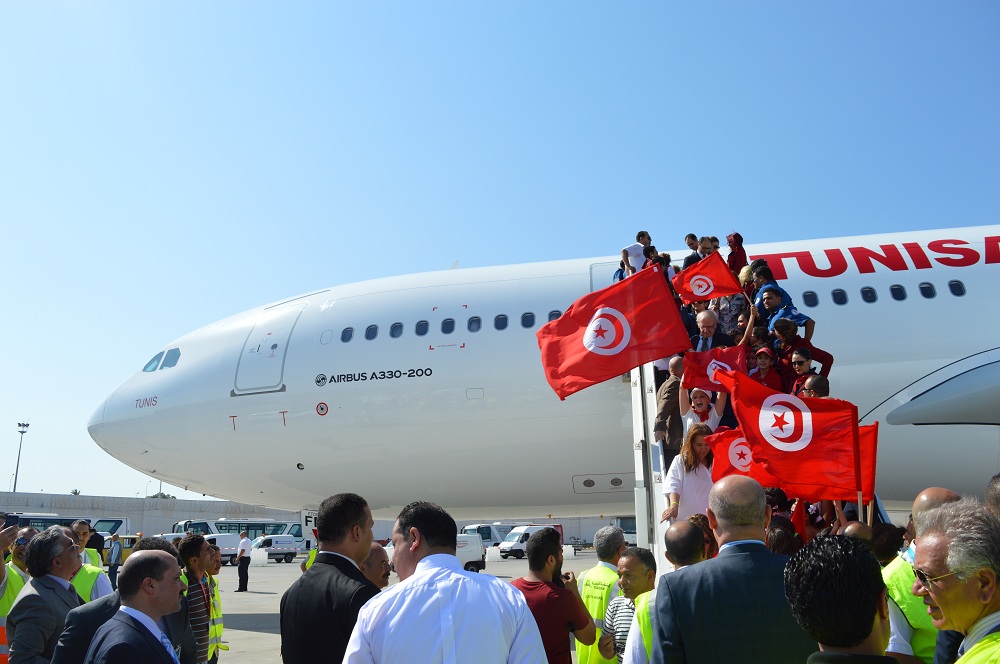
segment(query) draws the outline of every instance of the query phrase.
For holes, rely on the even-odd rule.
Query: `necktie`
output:
[[[179,660],[176,652],[170,640],[164,632],[160,631],[160,641],[164,646],[167,650],[172,660],[175,664],[179,664]]]

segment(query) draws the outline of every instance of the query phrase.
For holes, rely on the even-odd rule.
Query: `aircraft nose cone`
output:
[[[104,422],[104,415],[106,402],[103,402],[94,412],[91,416],[88,422],[87,427],[89,434],[94,441],[102,446],[102,437]]]

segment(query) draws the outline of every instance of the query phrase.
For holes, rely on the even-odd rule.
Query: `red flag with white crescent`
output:
[[[712,482],[717,482],[728,475],[737,474],[748,476],[758,481],[764,487],[780,487],[780,480],[769,473],[763,465],[755,461],[752,445],[738,428],[719,432],[705,437],[705,441],[711,448],[713,453],[712,474]]]
[[[690,349],[690,341],[678,310],[661,271],[655,265],[602,290],[585,295],[575,302],[557,319],[546,324],[536,333],[546,378],[561,400],[582,389],[620,375],[644,363]]]
[[[859,489],[865,502],[870,501],[874,493],[875,458],[873,452],[861,453],[857,408],[849,402],[836,399],[804,398],[773,391],[745,376],[732,372],[718,371],[715,378],[731,389],[734,410],[741,429],[754,451],[754,460],[760,463],[781,482],[780,486],[788,495],[815,501],[826,499],[856,501]],[[864,482],[865,477],[873,478],[871,482]]]
[[[725,348],[714,348],[708,351],[697,352],[693,351],[686,352],[684,356],[684,378],[682,386],[686,389],[700,388],[708,391],[725,392],[729,390],[715,378],[715,373],[718,369],[747,373],[746,350],[744,346],[736,346]]]
[[[743,293],[743,289],[718,252],[716,252],[679,272],[672,281],[675,290],[685,304],[712,299],[718,297]]]

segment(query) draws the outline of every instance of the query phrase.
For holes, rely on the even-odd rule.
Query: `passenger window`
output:
[[[535,314],[528,312],[523,314],[522,313],[521,321],[522,327],[529,329],[534,326],[535,320]]]
[[[554,310],[549,312],[548,317],[548,321],[553,321],[558,319],[562,314],[559,310]]]
[[[352,341],[354,331],[352,327],[346,327],[342,332],[341,337],[341,341],[345,343]]]
[[[455,323],[454,319],[448,318],[442,321],[441,329],[443,334],[450,334],[454,331],[455,327]]]
[[[847,293],[842,289],[836,289],[831,292],[833,302],[839,305],[843,305],[847,304],[848,300]]]
[[[503,330],[507,328],[508,324],[508,316],[500,314],[496,316],[494,320],[494,325],[495,329],[499,330]]]
[[[905,288],[901,285],[898,284],[890,286],[890,293],[893,299],[899,301],[905,300],[907,296]]]
[[[421,320],[416,323],[415,328],[415,332],[417,336],[423,336],[427,334],[429,330],[429,323],[425,320]]]
[[[803,302],[806,306],[810,307],[814,307],[818,306],[818,294],[812,291],[807,291],[803,293]]]
[[[403,324],[398,322],[392,325],[390,329],[390,338],[398,338],[402,335],[403,331]]]
[[[923,282],[919,284],[919,288],[922,296],[928,299],[934,298],[936,295],[936,290],[932,283],[927,282]]]
[[[468,321],[468,332],[478,332],[481,328],[482,322],[480,317],[471,317]]]
[[[366,340],[373,340],[377,337],[378,331],[378,325],[371,325],[366,328],[365,336]]]
[[[873,303],[877,301],[877,294],[874,288],[870,287],[862,287],[861,292],[862,300],[868,303]]]
[[[966,290],[963,282],[957,280],[949,281],[949,288],[951,293],[955,296],[960,297],[966,295]]]
[[[143,372],[151,372],[155,371],[158,367],[161,360],[164,354],[162,351],[153,357],[143,368]]]

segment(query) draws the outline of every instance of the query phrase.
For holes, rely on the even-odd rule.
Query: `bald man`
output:
[[[762,486],[747,476],[731,475],[715,483],[709,494],[708,520],[721,547],[717,557],[676,571],[661,577],[655,601],[655,612],[652,660],[654,664],[685,662],[739,662],[743,664],[772,664],[776,662],[804,662],[815,650],[815,643],[795,621],[784,594],[784,568],[789,558],[771,552],[765,547],[764,536],[771,514]],[[720,638],[720,628],[724,628],[725,638]],[[712,615],[711,622],[704,619],[705,615]]]
[[[902,664],[933,664],[938,631],[933,624],[922,599],[913,595],[911,591],[914,577],[913,561],[918,543],[915,539],[906,550],[898,556],[883,569],[883,578],[888,589],[890,628],[890,639],[886,655],[895,658]],[[960,500],[962,496],[946,488],[930,487],[918,494],[912,506],[911,518],[917,523],[923,514],[944,504]]]

